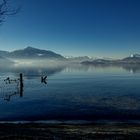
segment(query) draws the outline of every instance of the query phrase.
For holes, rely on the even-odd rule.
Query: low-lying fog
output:
[[[104,71],[109,71],[113,68],[114,69],[120,69],[120,68],[126,71],[128,71],[132,73],[140,73],[140,65],[133,65],[129,64],[125,65],[84,65],[79,62],[71,61],[67,60],[53,59],[0,59],[0,72],[22,72],[27,73],[28,71],[36,73],[40,72],[41,73],[46,72],[50,74],[53,74],[57,72],[60,72],[65,69],[65,70],[70,71],[88,71],[90,68],[90,71],[93,71],[99,69],[99,70],[101,69]]]
[[[63,61],[55,59],[16,59],[12,60],[14,62],[14,66],[21,67],[49,67],[54,68],[62,66],[66,66],[67,64],[67,62],[65,61]]]

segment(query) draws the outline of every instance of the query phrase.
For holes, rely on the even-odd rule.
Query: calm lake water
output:
[[[74,120],[97,121],[103,120],[114,121],[131,121],[140,119],[140,72],[138,67],[125,67],[103,66],[94,66],[72,65],[74,66],[44,67],[17,67],[19,66],[2,68],[0,71],[0,80],[1,84],[0,89],[0,121],[50,121],[54,120],[59,121],[70,121]],[[23,98],[19,95],[17,83],[12,82],[11,84],[5,82],[4,79],[8,78],[15,79],[19,78],[19,73],[23,72],[24,85],[23,94]],[[47,84],[41,82],[41,75],[48,76]]]

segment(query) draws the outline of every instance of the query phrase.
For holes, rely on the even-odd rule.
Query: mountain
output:
[[[93,60],[93,59],[87,56],[81,56],[77,57],[67,57],[67,61],[68,60],[72,62],[78,62],[89,61]]]
[[[7,56],[8,56],[9,52],[7,51],[0,51],[0,56],[4,57]]]
[[[103,65],[112,64],[113,62],[117,62],[112,60],[98,59],[96,59],[92,61],[85,61],[81,62],[81,64],[88,65]]]
[[[48,58],[51,59],[49,58],[58,59],[64,59],[64,57],[59,54],[55,53],[51,51],[38,49],[36,48],[31,47],[27,47],[27,48],[20,50],[16,50],[12,52],[11,51],[8,55],[8,57],[13,58],[22,58],[26,59],[24,58],[28,59],[35,58],[39,59],[40,57],[40,59],[44,58]]]
[[[132,55],[121,60],[122,63],[135,64],[140,64],[140,55],[138,54],[132,54]]]
[[[81,62],[81,64],[88,65],[118,65],[133,64],[140,64],[140,55],[138,54],[134,54],[130,56],[119,60],[110,60],[100,59],[96,59],[92,61],[85,61]]]

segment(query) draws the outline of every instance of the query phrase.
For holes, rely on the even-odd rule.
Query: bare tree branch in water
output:
[[[14,8],[9,4],[10,0],[0,0],[0,24],[2,24],[5,20],[6,17],[9,16],[17,14],[19,12],[20,8]]]

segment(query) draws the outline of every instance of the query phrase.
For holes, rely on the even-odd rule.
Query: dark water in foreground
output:
[[[66,67],[62,66],[56,68],[52,67],[51,68],[45,67],[35,68],[37,67],[20,67],[4,68],[0,70],[0,80],[1,84],[0,89],[0,121],[34,121],[47,120],[66,121],[73,120],[98,121],[102,120],[115,121],[127,121],[140,120],[140,75],[139,71],[134,71],[134,69],[125,69],[122,67],[115,67],[111,66],[107,67],[97,66],[90,66],[74,65]],[[20,72],[22,72],[24,76],[24,85],[23,98],[18,93],[17,85],[14,83],[10,84],[6,84],[3,80],[8,77],[12,79],[18,78]],[[48,75],[47,84],[41,83],[40,79],[42,75]]]

